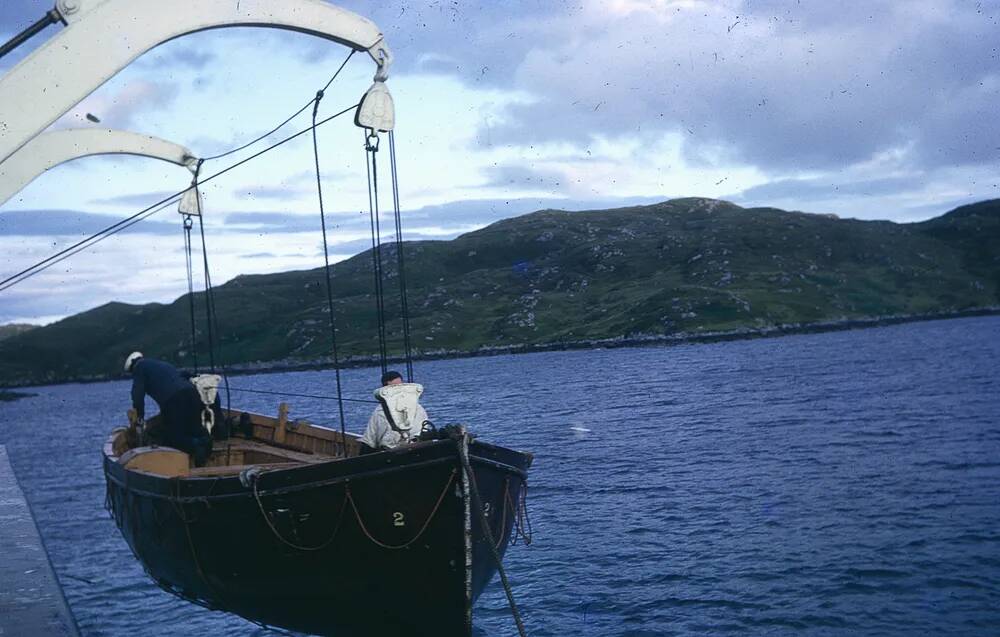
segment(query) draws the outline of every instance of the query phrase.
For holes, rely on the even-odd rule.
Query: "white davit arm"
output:
[[[338,42],[357,50],[367,51],[378,64],[376,80],[384,81],[392,57],[377,26],[361,16],[319,0],[57,0],[56,9],[68,25],[0,78],[0,163],[136,58],[159,44],[184,35],[213,28],[240,26],[270,27],[298,31]]]
[[[36,136],[11,155],[10,160],[0,164],[0,205],[46,171],[58,165],[81,157],[110,154],[127,154],[158,159],[186,167],[193,173],[197,166],[198,159],[186,148],[156,137],[125,131],[93,128],[51,131]]]

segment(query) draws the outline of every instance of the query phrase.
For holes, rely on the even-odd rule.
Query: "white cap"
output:
[[[128,356],[125,361],[124,366],[124,371],[127,373],[131,373],[132,366],[134,365],[137,360],[143,357],[142,353],[138,351],[135,351]]]

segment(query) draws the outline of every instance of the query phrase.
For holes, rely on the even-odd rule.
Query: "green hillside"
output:
[[[912,224],[852,220],[767,208],[745,209],[724,201],[688,198],[648,206],[581,212],[546,210],[502,221],[450,241],[407,242],[404,251],[414,345],[419,352],[470,351],[481,348],[740,330],[758,330],[789,323],[805,324],[889,316],[946,313],[1000,306],[1000,199],[966,206],[929,221]],[[134,348],[185,365],[192,364],[187,296],[172,303],[137,306],[114,303],[0,341],[0,384],[13,385],[116,375],[123,356]],[[227,364],[305,362],[329,356],[330,342],[323,271],[318,269],[267,275],[241,276],[216,289],[221,360]],[[338,337],[343,357],[371,356],[378,350],[370,250],[333,267]],[[393,246],[385,246],[382,257],[389,278],[386,301],[393,352],[401,352],[396,256]],[[204,321],[199,319],[200,363],[207,360]],[[195,302],[203,313],[204,299],[198,294]]]

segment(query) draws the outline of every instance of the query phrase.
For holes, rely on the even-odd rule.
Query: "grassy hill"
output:
[[[954,312],[1000,305],[1000,199],[966,206],[929,221],[911,224],[852,220],[767,208],[744,208],[722,201],[689,197],[647,206],[584,212],[545,210],[505,220],[449,241],[406,242],[404,252],[414,344],[419,352],[472,351],[478,348],[760,329],[791,323],[815,323],[887,316]],[[129,305],[115,302],[0,342],[0,384],[12,385],[117,375],[122,357],[134,349],[184,365],[192,365],[187,296],[169,304]],[[226,363],[292,363],[328,357],[330,342],[323,271],[318,269],[266,275],[241,276],[217,288],[219,358]],[[377,353],[376,315],[370,250],[334,266],[335,313],[342,356],[361,357]],[[388,277],[386,301],[393,352],[402,351],[395,247],[385,246],[381,257]],[[199,317],[199,359],[207,361],[204,319]],[[205,301],[199,293],[195,302],[202,316]]]

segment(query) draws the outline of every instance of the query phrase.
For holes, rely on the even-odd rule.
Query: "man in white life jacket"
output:
[[[416,440],[420,435],[428,418],[426,411],[418,402],[423,390],[422,385],[414,383],[404,383],[401,374],[395,371],[389,371],[382,375],[382,386],[373,393],[379,404],[373,411],[364,434],[360,439],[362,454],[388,449]]]

